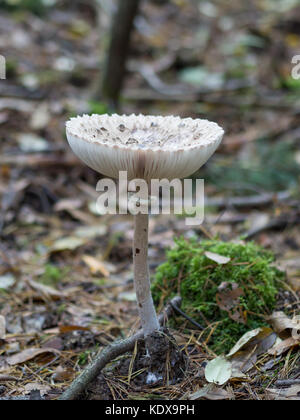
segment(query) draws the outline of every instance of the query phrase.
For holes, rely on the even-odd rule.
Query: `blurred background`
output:
[[[7,317],[8,330],[15,334],[35,328],[40,331],[57,326],[58,321],[81,326],[101,309],[109,323],[102,322],[104,342],[117,335],[121,325],[129,328],[136,310],[132,290],[131,257],[132,222],[131,216],[99,216],[95,208],[97,175],[73,155],[66,142],[64,123],[72,116],[84,113],[139,113],[201,118],[215,121],[227,131],[222,146],[200,172],[206,183],[206,216],[204,224],[191,230],[179,217],[158,216],[151,220],[149,257],[152,273],[165,258],[165,248],[172,246],[174,236],[183,235],[187,237],[254,240],[264,247],[274,251],[282,267],[288,270],[291,283],[296,291],[300,289],[300,207],[299,194],[300,160],[300,79],[292,78],[292,57],[300,54],[300,5],[298,0],[209,1],[198,0],[0,0],[0,54],[6,58],[6,80],[0,80],[0,305]],[[38,307],[31,305],[41,293],[60,303],[45,316],[45,301]],[[7,299],[11,290],[15,293],[15,301]],[[62,296],[72,296],[67,303],[61,303]],[[101,291],[101,300],[92,294]],[[29,318],[24,317],[24,303]]]
[[[81,210],[86,218],[90,215],[85,205],[77,200],[87,200],[87,184],[93,191],[98,176],[79,162],[69,149],[65,141],[64,123],[69,117],[84,113],[104,113],[111,112],[190,116],[216,121],[226,130],[226,136],[222,146],[201,172],[206,181],[206,194],[213,198],[208,203],[210,210],[227,210],[224,221],[235,203],[240,210],[249,204],[248,196],[254,196],[254,207],[269,204],[261,214],[255,213],[252,219],[247,216],[247,229],[252,231],[269,222],[278,225],[273,219],[288,209],[273,207],[282,201],[286,203],[298,190],[300,170],[299,125],[300,79],[292,78],[292,58],[300,52],[300,6],[296,0],[279,1],[273,0],[246,2],[236,1],[172,0],[129,0],[119,2],[110,0],[69,1],[43,0],[1,0],[0,37],[0,53],[5,57],[7,80],[0,80],[0,125],[2,214],[0,220],[0,231],[13,242],[21,239],[15,234],[19,222],[31,225],[38,218],[56,214],[59,201],[76,198],[71,210]],[[294,208],[277,223],[282,226],[299,220]],[[245,230],[243,215],[239,214],[232,221],[242,223],[241,230]],[[221,228],[230,235],[231,226]],[[243,197],[236,201],[233,197]]]

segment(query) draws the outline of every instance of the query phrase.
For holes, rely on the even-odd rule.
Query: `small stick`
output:
[[[27,167],[37,169],[35,168],[48,167],[55,167],[59,166],[68,167],[73,167],[80,166],[80,161],[74,157],[63,154],[54,153],[52,154],[42,154],[32,154],[8,155],[4,155],[0,156],[0,165],[10,166],[14,166],[22,169]]]
[[[198,328],[200,330],[204,330],[204,327],[202,326],[197,322],[190,317],[178,307],[175,303],[171,301],[170,304],[176,313],[177,313],[186,319],[192,324]]]
[[[287,386],[296,385],[300,384],[300,379],[289,379],[285,380],[278,380],[275,382],[275,386]]]
[[[19,382],[19,379],[12,376],[6,375],[0,375],[0,384],[1,382],[5,382],[12,381]]]
[[[59,397],[59,400],[74,400],[87,388],[88,384],[96,378],[107,363],[119,356],[133,349],[137,341],[143,339],[143,330],[139,330],[136,334],[123,340],[114,342],[105,349],[100,352],[96,357],[71,384],[69,388]],[[173,305],[180,306],[181,304],[181,298],[176,295],[166,307],[163,312],[159,315],[158,319],[160,324],[164,324],[166,319],[172,314],[173,309]]]
[[[288,214],[290,215],[285,215],[285,217],[280,217],[270,221],[264,225],[250,230],[244,235],[244,240],[249,240],[256,236],[257,235],[265,231],[277,228],[278,229],[279,228],[283,229],[290,225],[290,226],[294,224],[299,224],[300,222],[300,216],[297,214]]]

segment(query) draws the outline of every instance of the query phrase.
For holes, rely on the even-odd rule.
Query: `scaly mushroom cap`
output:
[[[166,179],[184,178],[194,173],[208,160],[218,147],[224,135],[224,130],[215,123],[205,120],[188,118],[184,119],[171,116],[166,117],[137,115],[121,116],[115,114],[111,116],[105,115],[80,116],[72,119],[66,123],[68,141],[75,154],[91,168],[108,177],[119,178],[119,171],[127,171],[129,180],[138,178],[145,179],[148,183],[152,179]]]

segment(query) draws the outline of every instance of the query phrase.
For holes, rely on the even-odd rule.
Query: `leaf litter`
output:
[[[53,56],[76,55],[76,62],[83,68],[81,79],[97,80],[98,74],[99,31],[93,23],[89,33],[82,27],[66,26],[65,22],[76,21],[81,12],[75,8],[67,11],[59,8],[44,21],[44,37],[57,32],[56,42],[41,46],[39,33],[34,29],[41,22],[31,13],[18,21],[4,10],[2,18],[8,26],[18,28],[19,36],[5,37],[6,46],[20,61],[10,81],[14,91],[12,97],[2,92],[0,121],[4,139],[1,144],[0,189],[2,210],[0,224],[2,234],[0,252],[0,381],[8,398],[21,397],[35,390],[48,399],[55,399],[100,349],[116,339],[126,336],[138,328],[132,281],[131,253],[132,219],[125,217],[110,219],[98,215],[95,208],[96,191],[89,185],[96,185],[97,179],[92,172],[82,168],[76,159],[68,155],[62,136],[62,127],[70,112],[89,112],[88,103],[80,100],[83,88],[74,83],[73,64],[60,61],[55,67],[68,69],[52,73]],[[165,247],[173,244],[174,236],[196,236],[200,241],[207,235],[234,239],[250,229],[258,242],[273,249],[285,265],[291,290],[287,290],[278,297],[278,312],[268,320],[270,327],[249,331],[227,355],[217,357],[202,339],[201,331],[192,328],[187,322],[173,333],[190,360],[189,371],[179,384],[157,388],[153,386],[136,388],[132,379],[142,374],[130,368],[124,377],[115,379],[107,368],[104,377],[108,398],[181,399],[299,399],[299,387],[278,388],[275,381],[277,377],[294,379],[299,376],[299,339],[295,320],[299,313],[299,232],[286,225],[286,231],[262,230],[279,214],[286,214],[289,222],[296,206],[288,201],[281,203],[273,197],[262,213],[252,210],[247,199],[240,212],[222,193],[224,213],[209,211],[203,230],[187,228],[175,217],[153,218],[150,257],[151,272],[165,260]],[[145,113],[160,112],[162,106],[170,113],[217,118],[227,128],[228,136],[216,161],[223,176],[214,176],[216,167],[209,165],[207,171],[209,182],[208,193],[214,196],[221,193],[216,182],[230,173],[223,168],[233,166],[232,180],[243,178],[247,189],[252,182],[255,189],[282,186],[282,174],[286,188],[300,175],[284,172],[282,161],[286,155],[279,150],[281,170],[275,168],[266,177],[261,169],[247,172],[245,163],[258,162],[257,156],[262,156],[257,139],[263,133],[270,137],[272,151],[284,133],[294,138],[288,127],[300,125],[293,108],[284,115],[274,108],[284,102],[286,92],[274,103],[267,93],[257,109],[251,105],[252,98],[261,96],[250,88],[250,103],[244,116],[237,111],[245,106],[245,100],[237,94],[205,96],[201,104],[194,100],[188,103],[147,103],[143,100],[134,109]],[[212,90],[223,86],[222,62],[226,75],[242,69],[244,79],[248,79],[249,65],[243,68],[242,63],[227,62],[225,47],[211,30],[213,10],[203,10],[202,18],[207,28],[207,39],[218,44],[213,61],[209,47],[202,67],[195,67],[194,52],[198,47],[200,33],[195,38],[194,6],[188,2],[171,2],[175,12],[170,13],[169,6],[158,7],[146,1],[143,12],[156,28],[152,36],[141,24],[137,36],[142,61],[147,60],[142,51],[157,51],[164,57],[170,49],[176,50],[168,77],[172,80],[180,63],[179,77],[200,89],[198,76],[210,75]],[[220,30],[227,25],[226,36],[233,40],[229,44],[242,54],[261,60],[262,56],[256,53],[265,37],[273,39],[265,22],[269,14],[262,14],[262,21],[249,17],[248,25],[259,35],[261,26],[266,29],[262,38],[239,37],[229,11],[226,22],[220,19]],[[223,287],[218,292],[218,303],[236,323],[243,323],[246,315],[239,310],[238,299],[243,297],[239,288]],[[144,84],[143,75],[132,73],[130,82],[123,93],[129,100]],[[208,261],[225,269],[231,258],[225,255],[206,253]],[[29,56],[37,74],[23,78]],[[290,18],[282,11],[277,15],[273,18],[287,26]],[[293,47],[287,43],[288,35],[276,32],[293,56]],[[253,66],[251,77],[264,79],[259,66]],[[275,55],[274,59],[285,75],[286,62]],[[213,73],[207,66],[209,62],[221,63]],[[237,154],[243,158],[241,168],[234,164]],[[268,80],[276,78],[275,70],[269,67]],[[23,18],[32,23],[25,31],[21,24]],[[225,14],[228,6],[220,2],[220,12]],[[180,36],[182,27],[187,28],[187,39]],[[231,195],[235,186],[226,179]],[[226,96],[232,113],[228,113],[228,103],[221,105]],[[86,51],[91,58],[87,66]],[[165,36],[167,30],[175,37]],[[132,113],[131,105],[124,110]]]

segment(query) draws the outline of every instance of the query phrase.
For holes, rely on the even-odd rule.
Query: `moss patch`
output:
[[[217,353],[223,353],[228,351],[245,332],[266,325],[263,316],[271,313],[276,303],[276,296],[284,279],[284,274],[270,264],[275,260],[273,254],[263,249],[254,243],[243,244],[239,243],[227,243],[219,241],[204,241],[200,243],[196,240],[186,240],[181,238],[176,240],[176,246],[167,253],[167,261],[158,268],[152,290],[156,304],[164,302],[179,292],[183,300],[181,309],[206,328],[202,338],[206,339],[209,347]],[[245,324],[232,320],[227,311],[221,310],[217,303],[216,295],[219,291],[218,287],[224,282],[238,284],[244,294],[238,298],[238,308],[243,315]],[[205,256],[207,251],[231,258],[230,262],[222,265],[215,262]]]

